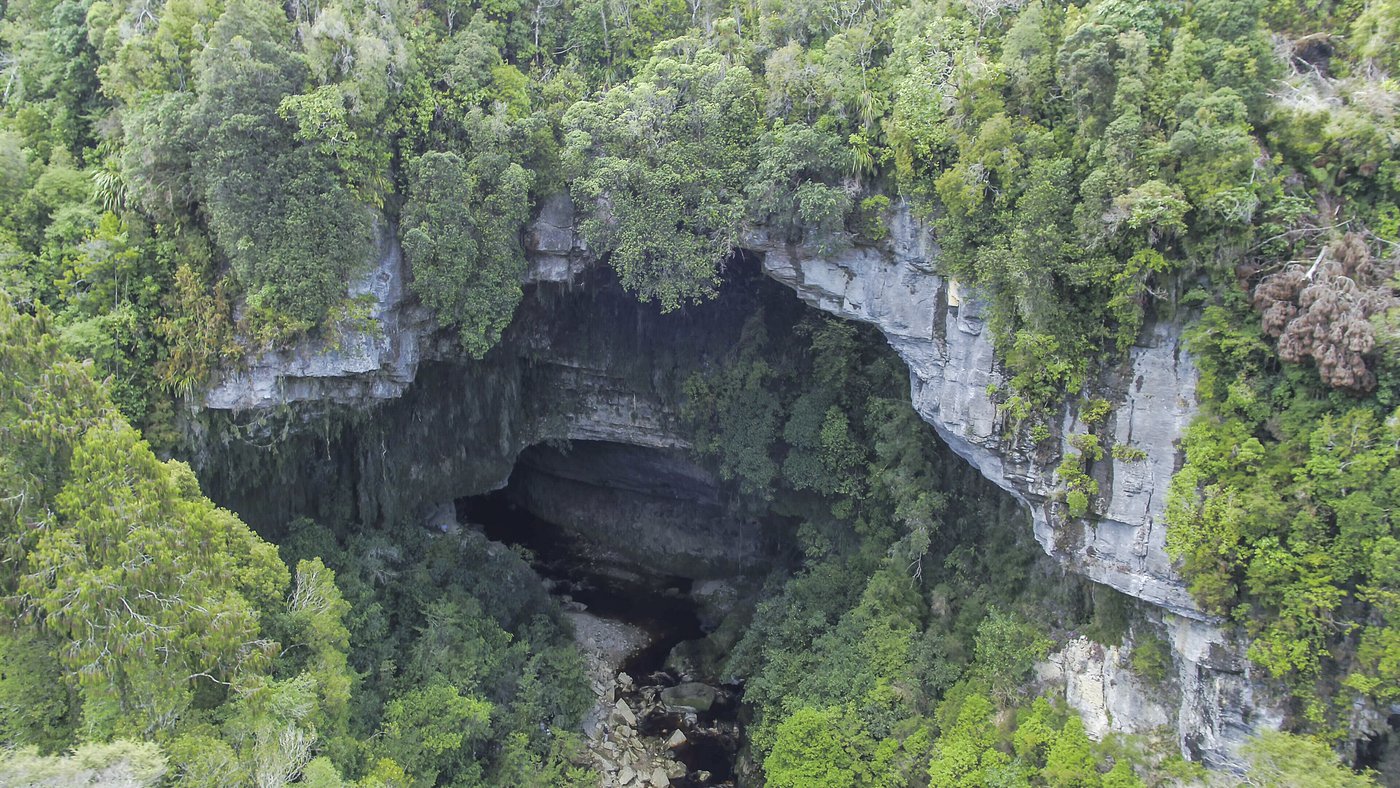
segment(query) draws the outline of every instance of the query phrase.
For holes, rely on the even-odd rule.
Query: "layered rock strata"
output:
[[[938,248],[932,233],[903,207],[891,216],[887,242],[873,246],[850,246],[840,254],[822,254],[799,244],[782,243],[762,230],[750,231],[744,243],[762,254],[765,273],[794,289],[805,302],[834,316],[876,325],[910,368],[912,404],[952,449],[1030,510],[1036,538],[1047,553],[1074,571],[1157,608],[1175,662],[1176,736],[1184,752],[1219,768],[1238,768],[1238,747],[1255,729],[1279,726],[1282,716],[1276,700],[1264,693],[1255,667],[1243,656],[1244,644],[1198,608],[1165,550],[1167,486],[1179,463],[1179,440],[1196,411],[1196,369],[1184,347],[1181,324],[1163,321],[1149,326],[1113,376],[1112,413],[1103,429],[1112,440],[1132,446],[1139,459],[1121,459],[1110,454],[1089,469],[1101,488],[1090,517],[1071,518],[1061,500],[1054,471],[1075,433],[1088,431],[1071,406],[1062,416],[1056,450],[1026,446],[1007,436],[996,398],[1004,383],[978,300],[935,272]],[[1136,686],[1114,681],[1106,684],[1104,704],[1143,709]],[[1135,732],[1157,719],[1154,713],[1116,715],[1103,731]],[[1073,702],[1077,685],[1069,681],[1066,694]]]
[[[760,228],[747,233],[742,244],[760,256],[763,273],[793,289],[803,301],[832,315],[876,326],[909,367],[913,405],[953,450],[1028,509],[1041,547],[1069,569],[1154,606],[1174,656],[1175,735],[1183,750],[1217,767],[1237,767],[1237,748],[1252,730],[1278,724],[1281,717],[1243,653],[1243,645],[1196,606],[1164,549],[1166,489],[1179,461],[1178,441],[1195,411],[1196,370],[1183,346],[1181,325],[1168,321],[1151,325],[1106,382],[1114,410],[1106,423],[1095,427],[1104,438],[1134,447],[1137,460],[1107,456],[1088,470],[1101,486],[1089,517],[1071,518],[1057,493],[1054,467],[1070,449],[1070,435],[1087,430],[1070,407],[1058,427],[1058,447],[1030,447],[1007,437],[995,396],[1004,383],[977,299],[936,272],[938,245],[928,229],[902,207],[890,215],[888,239],[877,245],[848,243],[831,253],[788,241]],[[397,245],[386,239],[375,270],[351,289],[373,298],[373,330],[344,332],[337,342],[313,341],[254,360],[245,370],[223,377],[206,396],[206,408],[247,414],[297,403],[338,403],[364,409],[402,397],[424,363],[454,355],[406,287],[407,272]],[[538,348],[550,369],[550,388],[573,392],[581,407],[563,408],[490,431],[503,485],[515,453],[529,444],[551,438],[610,440],[656,447],[683,447],[660,404],[618,383],[607,364],[628,357],[628,348],[588,348],[591,360],[581,363],[570,348],[545,347]],[[549,200],[529,231],[530,261],[525,283],[563,286],[587,278],[589,255],[576,235],[570,203],[562,197]],[[479,418],[489,421],[492,399],[515,398],[514,411],[520,411],[520,375],[500,374],[508,391],[490,391],[480,382],[500,372],[488,369],[470,379],[458,398],[480,389]],[[1110,730],[1132,730],[1143,721],[1115,713]],[[432,478],[433,468],[412,466],[409,475]]]

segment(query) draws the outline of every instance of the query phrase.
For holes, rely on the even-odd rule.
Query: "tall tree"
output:
[[[413,268],[413,289],[435,311],[442,323],[457,327],[464,347],[475,357],[482,357],[496,342],[510,320],[521,297],[520,285],[526,263],[519,235],[529,215],[532,174],[500,153],[481,153],[468,162],[453,153],[428,152],[413,163],[403,220],[405,256]]]
[[[663,43],[634,80],[591,101],[578,102],[565,116],[567,165],[573,177],[572,193],[585,214],[581,229],[591,248],[608,256],[624,286],[646,301],[657,300],[665,311],[713,295],[718,282],[718,269],[737,241],[743,216],[744,188],[750,165],[748,149],[756,131],[758,106],[756,85],[748,69],[691,37]]]
[[[291,329],[304,329],[316,324],[343,294],[351,271],[370,262],[371,252],[369,215],[337,177],[334,162],[310,145],[296,142],[296,128],[277,113],[286,97],[300,93],[309,78],[302,60],[287,47],[292,33],[279,5],[262,0],[233,0],[218,20],[199,62],[198,97],[188,117],[192,147],[191,161],[211,231],[247,292],[249,303],[269,319],[289,321]]]

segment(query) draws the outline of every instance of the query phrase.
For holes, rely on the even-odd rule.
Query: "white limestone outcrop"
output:
[[[952,449],[1028,508],[1042,549],[1072,570],[1158,608],[1175,663],[1175,727],[1182,750],[1215,766],[1236,766],[1238,745],[1259,726],[1277,726],[1280,718],[1273,700],[1263,696],[1241,644],[1196,606],[1165,550],[1166,488],[1178,463],[1178,442],[1195,412],[1196,369],[1183,345],[1181,325],[1169,322],[1148,327],[1117,372],[1112,414],[1102,429],[1141,452],[1142,459],[1120,459],[1108,454],[1092,470],[1101,490],[1088,518],[1071,518],[1056,494],[1055,466],[1069,449],[1069,435],[1086,430],[1068,406],[1059,425],[1059,450],[1029,447],[1006,436],[994,392],[1004,382],[975,292],[961,287],[950,300],[950,281],[936,272],[939,247],[929,229],[902,207],[890,213],[888,237],[878,245],[847,244],[835,252],[787,243],[760,228],[749,231],[741,243],[761,255],[764,273],[793,289],[802,300],[832,315],[875,325],[909,367],[914,407]],[[266,409],[301,401],[365,406],[399,397],[414,379],[419,363],[449,353],[427,311],[411,296],[401,251],[392,238],[384,239],[375,269],[352,285],[351,294],[371,297],[373,330],[344,332],[336,341],[309,340],[287,350],[265,354],[215,383],[204,400],[207,409],[240,411]],[[1088,671],[1068,684],[1070,697],[1089,698],[1075,707],[1115,720],[1113,730],[1128,730],[1159,721],[1159,706],[1141,700],[1141,687],[1124,679],[1118,654],[1091,659],[1076,651],[1062,656],[1062,673]],[[528,231],[528,282],[574,282],[590,262],[575,230],[572,208],[565,196],[549,200]],[[655,446],[682,446],[664,427],[664,413],[639,418],[637,400],[612,402],[606,384],[594,391],[596,403],[558,432],[558,437],[616,440]],[[587,393],[593,371],[581,369],[572,387]]]

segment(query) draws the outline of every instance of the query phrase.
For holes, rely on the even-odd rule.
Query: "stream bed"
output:
[[[677,645],[706,636],[692,594],[692,581],[601,557],[595,547],[562,527],[539,518],[514,503],[506,490],[456,501],[457,519],[469,527],[480,528],[489,539],[529,550],[532,566],[573,618],[579,644],[588,663],[597,703],[584,720],[584,731],[606,786],[697,788],[734,785],[735,763],[744,739],[739,715],[742,686],[717,682],[713,677],[686,675],[667,665],[667,658]]]

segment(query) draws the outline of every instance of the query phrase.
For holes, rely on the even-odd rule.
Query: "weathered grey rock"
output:
[[[1086,733],[1091,739],[1100,740],[1109,733],[1143,734],[1171,724],[1173,720],[1172,711],[1164,701],[1167,694],[1162,688],[1151,686],[1131,670],[1128,649],[1118,646],[1104,646],[1081,637],[1070,642],[1036,666],[1040,679],[1062,686],[1067,705],[1079,713],[1084,723]]]
[[[1255,730],[1280,724],[1276,700],[1264,696],[1243,655],[1243,647],[1198,608],[1165,550],[1166,488],[1178,463],[1178,442],[1196,410],[1196,370],[1183,346],[1181,325],[1163,322],[1150,327],[1127,355],[1127,376],[1111,416],[1114,439],[1143,451],[1143,460],[1121,460],[1107,455],[1097,472],[1102,498],[1094,503],[1095,517],[1072,519],[1055,497],[1054,468],[1069,448],[1069,435],[1086,429],[1067,408],[1059,452],[1047,457],[1008,441],[991,392],[1004,384],[975,294],[961,289],[958,305],[949,304],[949,281],[933,272],[939,248],[929,231],[901,205],[889,220],[890,238],[879,247],[855,246],[836,254],[821,254],[802,246],[775,242],[760,230],[749,233],[745,245],[764,253],[763,268],[771,276],[793,288],[804,301],[831,314],[876,325],[910,368],[913,405],[950,447],[1030,510],[1036,538],[1047,553],[1078,573],[1162,609],[1181,683],[1176,725],[1182,750],[1217,767],[1238,768],[1238,747]],[[1159,714],[1128,681],[1110,681],[1103,692],[1105,709],[1118,707],[1124,726],[1150,725]],[[1232,655],[1224,662],[1206,659],[1207,654]]]
[[[661,701],[668,707],[688,707],[700,712],[706,712],[712,707],[718,696],[718,691],[708,685],[698,682],[684,682],[675,686],[663,689],[661,693]]]
[[[613,713],[614,719],[630,728],[636,726],[636,717],[633,711],[625,700],[618,700],[615,706]]]
[[[965,294],[960,307],[948,306],[946,279],[932,272],[938,248],[927,231],[903,208],[892,218],[890,243],[879,247],[857,246],[835,255],[822,255],[803,247],[771,242],[762,232],[751,232],[745,243],[764,252],[764,270],[795,290],[803,300],[831,314],[876,325],[910,367],[914,406],[956,452],[1028,507],[1034,518],[1036,536],[1046,551],[1092,579],[1180,615],[1204,619],[1164,552],[1165,487],[1176,465],[1176,443],[1195,410],[1196,373],[1180,344],[1179,326],[1155,325],[1146,341],[1129,352],[1133,383],[1116,411],[1116,435],[1147,454],[1146,460],[1129,462],[1106,457],[1113,464],[1102,516],[1093,523],[1068,519],[1053,503],[1055,458],[1038,464],[1027,449],[1002,437],[1002,420],[989,390],[1004,384],[989,335],[983,332],[980,305]],[[1070,418],[1060,453],[1069,452],[1068,435],[1085,429]]]
[[[742,245],[762,255],[764,272],[829,314],[876,325],[910,368],[913,405],[952,449],[1030,510],[1035,536],[1046,552],[1074,571],[1162,609],[1180,682],[1176,722],[1183,749],[1215,765],[1234,765],[1236,748],[1253,729],[1276,724],[1279,716],[1243,656],[1243,647],[1198,609],[1164,549],[1166,487],[1177,463],[1177,443],[1195,411],[1196,371],[1182,345],[1181,326],[1170,322],[1150,326],[1126,358],[1110,423],[1113,438],[1143,451],[1142,461],[1107,457],[1093,470],[1102,490],[1092,518],[1071,519],[1057,499],[1053,468],[1069,449],[1068,436],[1084,429],[1068,408],[1063,416],[1059,452],[1038,453],[1004,439],[1002,418],[989,391],[1004,383],[975,293],[963,291],[950,303],[948,281],[935,273],[939,247],[928,229],[902,205],[888,217],[890,236],[880,245],[851,244],[832,254],[769,236],[761,227],[746,234]],[[296,402],[341,403],[363,408],[402,396],[423,362],[443,355],[432,319],[408,292],[402,254],[386,230],[376,268],[350,290],[372,296],[375,331],[345,334],[337,341],[317,340],[251,360],[245,370],[227,375],[210,390],[204,404],[212,410],[261,411]],[[606,358],[578,363],[566,352],[544,347],[550,387],[570,394],[572,406],[528,422],[492,427],[492,450],[502,458],[499,480],[474,479],[469,486],[485,490],[503,484],[515,454],[526,445],[550,438],[606,440],[657,447],[683,447],[660,403],[609,375]],[[573,229],[572,206],[563,196],[548,201],[528,232],[528,282],[574,283],[586,269],[588,255]],[[427,480],[442,472],[442,460],[401,472]],[[484,388],[476,421],[489,420],[495,389]],[[443,479],[442,490],[462,489],[461,478]]]
[[[1283,720],[1274,700],[1257,696],[1261,683],[1253,667],[1243,656],[1243,644],[1226,639],[1217,627],[1191,619],[1164,613],[1164,630],[1175,657],[1174,671],[1158,686],[1137,675],[1131,668],[1131,640],[1121,646],[1105,646],[1079,637],[1035,666],[1039,679],[1058,687],[1068,706],[1080,714],[1089,737],[1098,741],[1110,733],[1151,734],[1162,728],[1173,730],[1184,752],[1215,768],[1237,770],[1243,767],[1237,752],[1240,743],[1261,728],[1278,728]]]
[[[702,579],[766,572],[772,556],[780,549],[771,531],[731,515],[719,502],[719,481],[683,453],[630,445],[579,441],[571,444],[567,451],[535,445],[521,453],[511,477],[510,494],[533,514],[587,538],[594,547],[589,557],[599,572],[631,579],[643,574]]]
[[[1183,752],[1213,767],[1238,771],[1244,769],[1238,747],[1259,730],[1277,729],[1284,723],[1280,701],[1268,693],[1263,671],[1252,664],[1245,656],[1246,643],[1241,639],[1231,637],[1209,623],[1165,614],[1163,621],[1173,653],[1180,696],[1176,727]]]
[[[582,272],[586,264],[581,255],[583,248],[582,239],[575,233],[573,204],[565,192],[548,198],[541,207],[540,213],[531,224],[526,237],[526,245],[530,252],[526,277],[526,282],[571,282]]]
[[[583,723],[584,732],[592,740],[602,736],[604,722],[616,713],[614,689],[619,668],[629,655],[650,642],[651,636],[640,628],[614,620],[601,618],[585,612],[573,611],[567,613],[573,627],[575,640],[584,658],[585,668],[597,699],[585,715]]]
[[[307,338],[286,349],[264,353],[247,361],[243,368],[225,370],[206,393],[204,407],[214,410],[241,411],[272,408],[295,402],[337,403],[360,406],[399,397],[414,380],[421,361],[442,355],[433,340],[438,327],[429,310],[418,302],[409,289],[409,273],[394,226],[382,222],[376,226],[377,260],[349,284],[348,297],[370,301],[368,326],[347,326],[332,336]],[[522,283],[571,282],[585,269],[584,246],[573,230],[573,207],[566,193],[547,199],[527,232],[527,269]]]
[[[381,223],[376,228],[378,256],[371,266],[349,285],[349,297],[371,300],[370,331],[347,326],[335,336],[306,339],[287,349],[268,352],[247,361],[244,368],[226,371],[206,393],[204,406],[216,410],[241,410],[271,408],[289,403],[306,401],[357,404],[398,397],[413,382],[423,353],[423,343],[434,327],[430,314],[409,298],[401,248],[392,226]]]
[[[251,388],[243,401],[259,403],[240,410],[209,410],[192,420],[191,460],[210,494],[253,524],[275,526],[300,516],[342,520],[348,512],[367,526],[423,523],[425,504],[484,493],[505,486],[521,452],[529,446],[595,440],[653,449],[686,448],[678,429],[675,408],[681,384],[692,370],[729,351],[749,310],[744,300],[719,308],[662,315],[658,309],[638,309],[636,301],[610,282],[589,280],[573,287],[555,284],[531,286],[502,345],[479,362],[450,354],[420,362],[414,383],[393,399],[360,398],[354,379],[317,379],[325,399],[287,400],[259,398]],[[709,557],[733,561],[736,540],[712,539]],[[424,334],[419,344],[440,354],[440,334]]]

